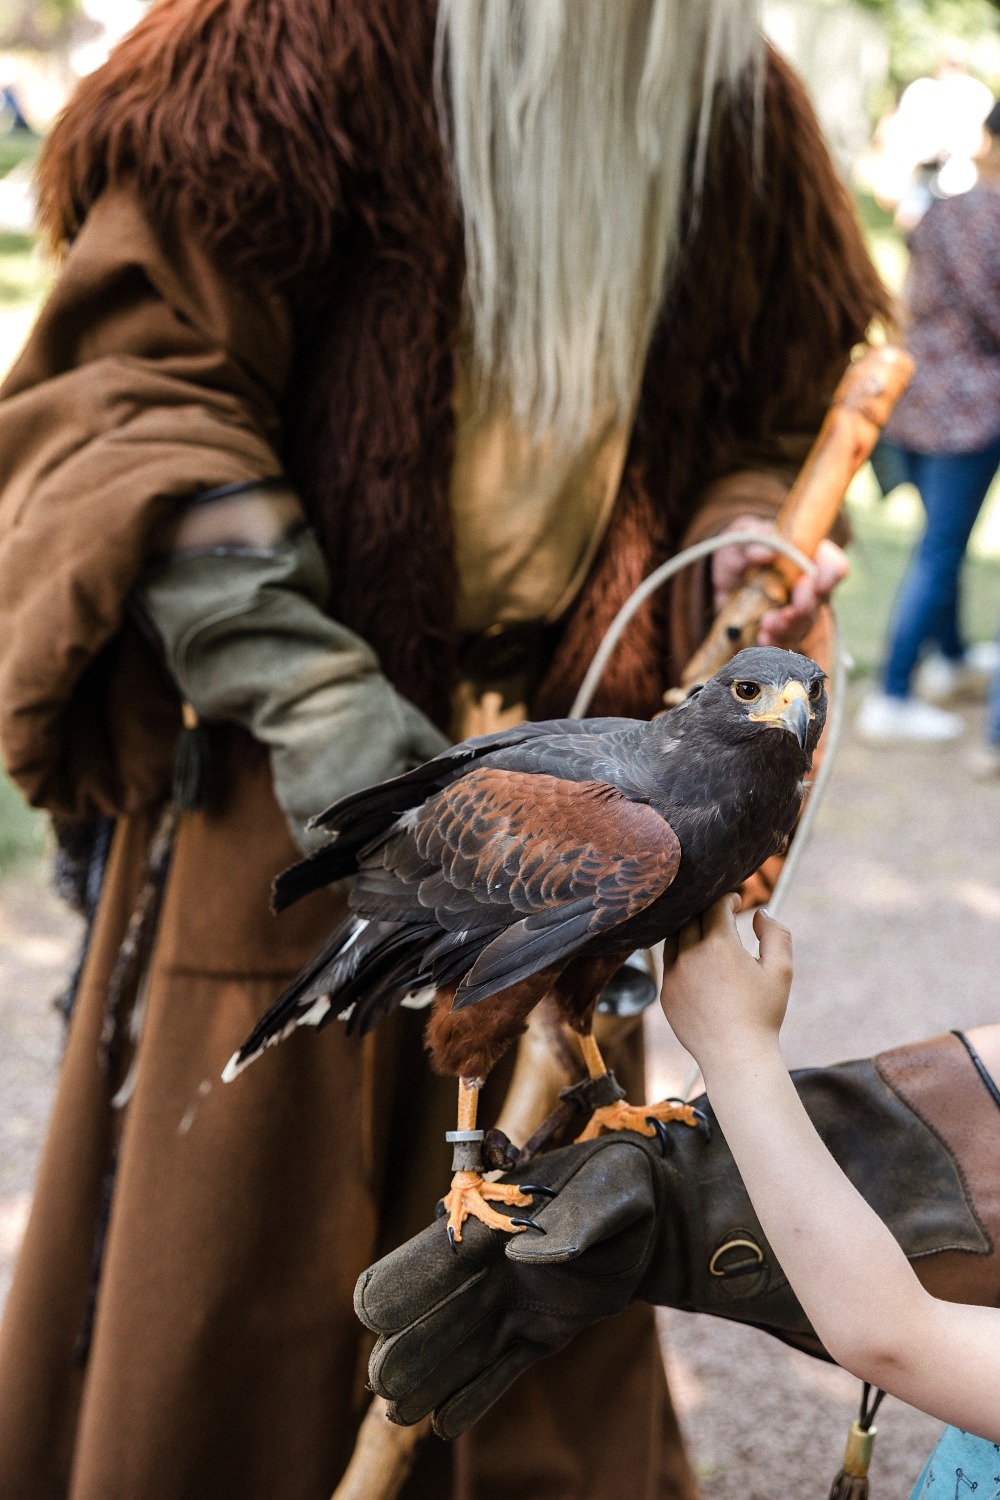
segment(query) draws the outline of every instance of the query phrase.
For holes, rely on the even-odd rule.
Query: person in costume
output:
[[[342,897],[322,891],[276,921],[267,908],[272,878],[309,842],[308,815],[496,720],[564,714],[607,622],[644,574],[683,544],[778,507],[853,346],[888,305],[803,90],[787,65],[761,45],[752,0],[591,0],[586,6],[360,0],[159,0],[101,69],[83,81],[49,139],[38,176],[44,222],[66,265],[0,400],[0,736],[8,769],[30,800],[66,820],[114,817],[115,829],[29,1225],[0,1335],[0,1493],[12,1500],[326,1496],[345,1467],[363,1409],[366,1344],[350,1305],[360,1270],[415,1228],[434,1192],[451,1105],[420,1055],[421,1016],[404,1015],[363,1045],[332,1028],[319,1045],[279,1048],[233,1090],[218,1084],[226,1059],[332,926]],[[539,1376],[532,1371],[473,1433],[422,1452],[406,1495],[693,1496],[648,1309],[636,1305]],[[711,616],[712,578],[697,575],[644,610],[621,645],[592,711],[650,716]],[[822,656],[816,594],[806,582],[763,635]],[[636,1037],[612,1060],[624,1082],[640,1080]],[[826,552],[825,586],[842,571],[838,553]],[[176,823],[164,815],[179,770]]]

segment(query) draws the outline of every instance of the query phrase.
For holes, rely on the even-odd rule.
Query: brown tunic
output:
[[[124,1111],[109,1105],[130,1059],[122,1050],[102,1073],[99,1043],[109,974],[135,894],[153,817],[167,787],[179,718],[177,695],[125,609],[155,529],[179,499],[224,484],[291,472],[325,544],[339,617],[374,643],[395,685],[443,722],[457,679],[456,568],[447,499],[454,440],[453,378],[461,273],[428,84],[433,13],[402,0],[161,0],[106,66],[86,81],[52,140],[42,180],[49,223],[76,239],[63,276],[0,402],[0,733],[8,766],[32,801],[72,815],[117,812],[119,825],[26,1238],[0,1339],[0,1492],[6,1500],[324,1499],[343,1468],[363,1405],[363,1337],[349,1302],[356,1273],[386,1246],[425,1222],[448,1162],[440,1140],[454,1102],[430,1077],[418,1047],[419,1018],[402,1016],[361,1045],[330,1029],[289,1039],[229,1089],[216,1082],[227,1057],[329,928],[336,897],[320,895],[275,921],[266,910],[269,881],[295,854],[269,785],[265,752],[237,729],[216,732],[217,801],[182,820],[164,898],[133,1095]],[[740,119],[723,117],[698,237],[657,333],[614,514],[533,708],[563,710],[616,604],[692,523],[707,485],[743,470],[785,476],[820,414],[825,391],[883,298],[799,86],[775,63],[768,92],[768,176],[757,188]],[[638,1307],[523,1378],[488,1418],[450,1450],[432,1444],[407,1492],[472,1499],[692,1495],[647,1311]],[[609,674],[601,711],[653,711],[682,641],[664,603],[643,616]],[[95,1308],[87,1309],[109,1163],[119,1157]]]

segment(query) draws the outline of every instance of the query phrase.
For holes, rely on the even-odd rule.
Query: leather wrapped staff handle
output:
[[[902,348],[886,345],[870,348],[849,366],[836,390],[818,436],[775,521],[776,532],[810,558],[831,529],[843,503],[848,485],[870,454],[892,410],[913,376],[914,361]],[[667,702],[680,701],[692,688],[705,682],[741,649],[755,643],[761,619],[768,610],[786,604],[791,588],[801,571],[792,560],[779,555],[774,562],[749,569],[742,584],[733,591],[713,623],[711,630],[684,670],[680,687],[667,695]]]

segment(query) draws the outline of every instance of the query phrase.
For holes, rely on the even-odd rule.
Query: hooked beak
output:
[[[810,712],[806,697],[795,695],[788,703],[781,715],[781,721],[787,730],[794,735],[801,750],[805,748],[810,722]]]
[[[802,683],[793,680],[786,683],[780,692],[776,692],[764,712],[749,715],[754,721],[768,723],[785,730],[794,735],[800,748],[805,748],[810,722],[812,717],[806,688]]]

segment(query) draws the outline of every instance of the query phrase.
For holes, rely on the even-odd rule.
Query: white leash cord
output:
[[[633,592],[621,607],[603,636],[569,712],[571,718],[584,718],[610,659],[631,619],[651,595],[682,570],[726,547],[757,544],[790,558],[810,577],[816,578],[816,567],[812,560],[783,538],[762,532],[748,530],[721,534],[689,547],[653,571]],[[841,636],[836,614],[831,605],[834,632],[831,706],[826,729],[826,741],[824,757],[767,908],[772,916],[777,917],[799,864],[831,775],[844,724],[848,660],[841,647]]]

